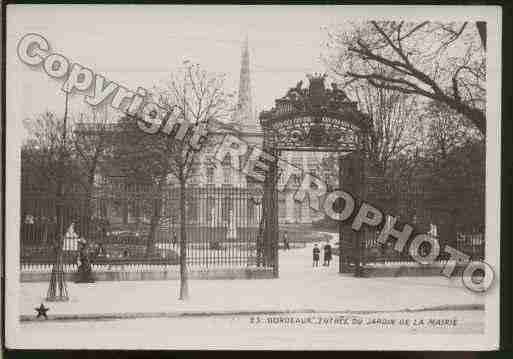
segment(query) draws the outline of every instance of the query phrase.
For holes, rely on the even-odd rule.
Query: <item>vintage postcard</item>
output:
[[[499,341],[501,8],[489,6],[262,6],[68,5],[7,5],[6,10],[6,344],[8,348],[45,349],[480,350],[497,350]]]

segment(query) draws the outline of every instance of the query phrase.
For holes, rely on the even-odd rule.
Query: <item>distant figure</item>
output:
[[[287,232],[284,232],[283,236],[283,240],[284,248],[285,250],[289,250],[290,248]]]
[[[87,247],[87,242],[83,238],[79,238],[78,245],[79,243],[79,252],[78,256],[77,261],[78,270],[75,276],[75,283],[91,283],[95,282],[94,275],[93,277],[91,263],[90,254]]]
[[[319,263],[320,251],[317,244],[315,244],[313,250],[313,265],[314,267],[318,267]]]
[[[332,258],[332,250],[331,246],[328,241],[328,243],[324,246],[324,261],[323,266],[330,266],[330,262]]]
[[[177,242],[177,237],[176,232],[177,231],[173,230],[172,235],[172,242],[173,248],[176,248],[177,244],[178,240]]]
[[[127,258],[130,257],[130,254],[128,249],[124,249],[123,254],[123,258]]]

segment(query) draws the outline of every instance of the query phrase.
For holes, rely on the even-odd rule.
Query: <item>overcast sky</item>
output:
[[[63,82],[51,79],[40,69],[31,69],[16,57],[16,45],[23,35],[31,32],[41,34],[49,41],[52,50],[135,91],[139,86],[150,88],[185,60],[199,63],[206,70],[227,74],[226,87],[233,92],[238,89],[241,49],[245,36],[249,38],[251,72],[254,104],[258,111],[272,107],[275,98],[283,96],[288,88],[293,86],[308,73],[326,71],[320,57],[327,39],[326,26],[380,14],[389,17],[413,17],[461,16],[461,11],[454,7],[446,7],[442,14],[439,7],[421,8],[386,8],[315,6],[152,6],[44,5],[9,5],[7,13],[7,62],[8,76],[7,89],[14,98],[16,118],[30,117],[47,109],[63,113],[64,97],[60,89]],[[74,112],[85,106],[82,94],[76,94],[72,100]],[[472,12],[479,15],[479,8],[474,7]]]
[[[288,88],[293,86],[307,74],[324,70],[320,57],[323,43],[326,39],[326,31],[320,28],[336,21],[337,11],[323,7],[298,8],[271,7],[194,7],[176,6],[168,7],[146,6],[105,7],[89,6],[24,6],[9,9],[9,34],[10,44],[16,44],[23,35],[30,32],[41,34],[50,42],[52,50],[134,90],[139,86],[149,88],[186,60],[196,62],[209,71],[226,74],[226,85],[229,90],[237,91],[238,87],[242,43],[246,35],[249,39],[251,74],[254,104],[258,111],[272,106],[275,98],[283,96]],[[17,74],[17,93],[22,95],[23,106],[19,115],[26,117],[47,109],[63,112],[63,95],[59,89],[62,82],[50,79],[42,70],[32,70],[15,58]],[[83,105],[83,95],[77,94],[73,100],[74,108]]]

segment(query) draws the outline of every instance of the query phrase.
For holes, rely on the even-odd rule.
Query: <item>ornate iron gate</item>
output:
[[[218,187],[191,187],[186,189],[186,212],[187,264],[191,267],[249,267],[258,265],[257,250],[258,234],[261,217],[262,195],[260,190],[256,188]],[[161,229],[161,235],[165,238],[173,238],[180,235],[180,212],[177,206],[180,188],[173,188],[169,192],[167,211],[160,221],[168,225]],[[175,241],[177,251],[179,252],[179,241]]]
[[[260,113],[260,121],[264,134],[264,152],[273,156],[274,160],[269,163],[264,184],[263,215],[259,241],[262,245],[263,258],[265,263],[272,263],[274,276],[278,278],[279,272],[278,241],[278,210],[277,205],[278,157],[282,151],[300,151],[337,152],[341,156],[356,152],[356,160],[350,163],[359,163],[359,168],[363,168],[363,160],[362,151],[364,147],[365,135],[370,122],[368,117],[357,110],[357,103],[349,100],[344,92],[333,83],[330,90],[325,88],[325,75],[309,76],[309,88],[302,88],[303,81],[298,82],[297,86],[290,89],[284,97],[276,100],[273,109]],[[345,238],[351,245],[346,253],[359,267],[358,237]],[[359,172],[354,176],[354,185],[363,179],[363,173]],[[341,260],[341,271],[344,264]],[[364,187],[356,186],[358,190]]]

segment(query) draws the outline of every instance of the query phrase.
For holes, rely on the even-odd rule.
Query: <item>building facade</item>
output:
[[[214,122],[209,131],[209,146],[201,151],[189,183],[191,187],[200,188],[207,188],[212,191],[232,188],[241,190],[261,186],[248,180],[245,174],[240,171],[244,163],[238,163],[239,159],[234,158],[219,164],[214,158],[216,145],[220,143],[226,135],[232,134],[252,146],[263,148],[263,135],[253,103],[251,82],[250,59],[249,48],[247,38],[242,48],[238,96],[237,105],[229,122]],[[279,193],[279,222],[284,223],[300,223],[307,224],[323,218],[323,214],[310,209],[308,200],[301,202],[294,200],[295,190],[286,190]],[[223,199],[220,204],[217,196],[216,203],[206,197],[198,203],[191,206],[189,218],[198,223],[213,222],[215,218],[223,218],[220,222],[227,222],[227,214],[235,205],[235,200],[226,209],[224,204],[231,202],[227,199]],[[315,174],[319,172],[323,154],[307,152],[283,152],[279,158],[292,164],[303,171]],[[113,174],[111,169],[105,167],[97,173],[95,182],[100,187],[108,183],[123,183],[123,174]],[[241,210],[237,211],[239,216],[248,216],[252,218],[248,223],[252,226],[258,226],[260,220],[261,208],[257,205],[249,203]],[[109,217],[135,218],[130,208],[111,208],[106,210]],[[86,135],[92,131],[98,131],[94,128],[87,128],[86,124],[82,124],[81,132]],[[178,184],[171,174],[168,179],[169,188]],[[116,131],[116,123],[112,123],[106,131]],[[290,179],[295,182],[295,189],[299,184],[299,177]],[[108,116],[106,112],[100,115]],[[225,191],[229,197],[229,190]]]
[[[263,148],[263,133],[260,126],[257,114],[253,105],[251,81],[250,60],[249,48],[247,38],[242,48],[239,88],[237,105],[230,122],[226,124],[220,124],[209,134],[214,137],[213,143],[219,143],[228,134],[232,134],[252,146]],[[199,167],[193,182],[201,186],[212,186],[216,187],[231,186],[242,188],[249,187],[253,184],[247,182],[246,175],[236,168],[241,168],[241,164],[237,163],[237,159],[231,159],[231,162],[217,163],[212,159],[213,153],[212,148],[208,148],[202,154]],[[284,223],[302,223],[307,224],[323,218],[323,214],[309,208],[308,200],[301,202],[294,200],[295,190],[287,190],[279,193],[279,222]],[[280,158],[290,163],[303,171],[314,174],[319,173],[321,163],[324,153],[294,152],[289,151],[281,154]],[[290,179],[298,184],[299,178]]]

